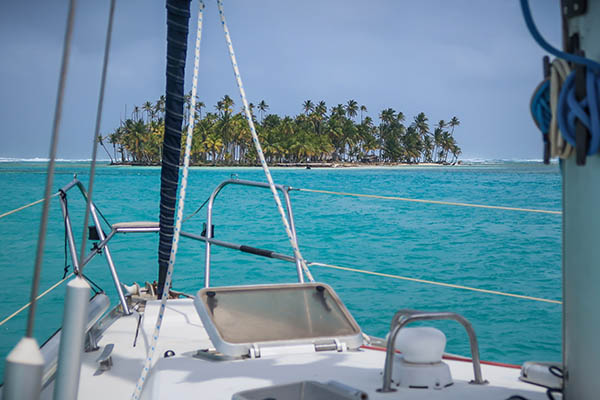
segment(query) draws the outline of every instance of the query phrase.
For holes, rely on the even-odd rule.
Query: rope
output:
[[[553,55],[576,64],[586,66],[586,97],[578,102],[575,95],[575,72],[571,73],[566,80],[559,96],[557,113],[560,130],[565,140],[572,146],[576,146],[575,122],[576,118],[586,127],[590,134],[590,140],[587,155],[596,154],[600,149],[600,63],[581,56],[561,51],[550,45],[541,35],[534,23],[529,6],[528,0],[521,0],[521,7],[526,24],[532,36],[541,47]]]
[[[71,277],[74,273],[70,273],[62,279],[57,282],[45,291],[37,296],[35,299],[36,301],[40,299],[49,293]],[[29,302],[23,306],[7,317],[0,322],[0,326],[4,325],[4,324],[12,319],[31,306],[32,302]]]
[[[208,197],[196,210],[185,218],[183,219],[182,223],[185,222],[193,217],[207,204],[210,199],[210,197]]]
[[[25,205],[12,210],[4,213],[0,215],[0,219],[28,208],[43,202],[44,201],[43,197],[42,199],[40,199]],[[58,192],[51,195],[50,198],[55,197],[60,194]]]
[[[321,193],[326,194],[346,196],[361,197],[400,201],[430,204],[446,205],[466,207],[515,211],[547,214],[562,215],[561,211],[534,209],[530,209],[513,207],[497,206],[476,204],[442,201],[407,198],[392,196],[372,195],[330,191],[325,190],[321,190],[301,188],[294,188],[294,190],[305,192]]]
[[[558,58],[551,63],[550,78],[550,105],[552,117],[551,117],[549,133],[550,151],[550,157],[559,157],[565,159],[569,157],[573,152],[573,148],[563,137],[559,129],[557,115],[559,97],[563,84],[570,72],[570,68],[567,62],[562,59]]]
[[[235,55],[229,31],[227,26],[223,9],[223,0],[217,0],[220,18],[223,27],[236,82],[239,89],[240,95],[253,140],[259,159],[275,201],[287,235],[293,250],[296,259],[300,261],[301,266],[304,272],[310,281],[315,282],[301,254],[294,235],[293,235],[279,196],[276,189],[259,140],[256,131],[249,107]]]
[[[558,104],[558,124],[565,140],[572,146],[576,147],[576,120],[578,120],[588,129],[591,136],[590,139],[587,155],[595,155],[600,149],[600,73],[593,72],[589,67],[586,71],[586,97],[581,100],[576,100],[575,87],[575,74],[573,71],[568,77],[560,93]]]
[[[166,303],[169,296],[169,290],[172,280],[172,275],[174,267],[182,223],[185,203],[191,149],[192,145],[193,131],[195,123],[195,109],[199,68],[200,50],[204,3],[200,0],[197,25],[197,33],[195,45],[195,54],[192,86],[191,103],[186,136],[186,144],[184,154],[184,162],[182,178],[177,208],[177,215],[168,267],[162,292],[161,300],[161,304],[150,346],[150,350],[131,398],[135,400],[140,398],[144,385],[145,381],[150,370],[155,353],[166,307]]]
[[[534,91],[530,106],[531,111],[534,121],[544,136],[544,141],[547,142],[548,140],[547,136],[549,131],[551,118],[552,118],[550,103],[550,81],[546,78]]]
[[[600,64],[590,59],[573,54],[564,52],[557,49],[551,45],[542,37],[533,20],[528,0],[521,0],[520,2],[522,11],[527,27],[534,39],[542,48],[555,56],[574,63],[584,65],[595,71],[600,72]]]
[[[352,268],[333,265],[315,262],[310,262],[309,266],[317,266],[334,269],[359,273],[378,276],[401,280],[427,284],[453,288],[467,290],[477,292],[504,296],[523,299],[556,304],[562,304],[562,301],[541,298],[509,293],[498,291],[471,287],[441,282],[420,279],[397,275],[376,272]]]

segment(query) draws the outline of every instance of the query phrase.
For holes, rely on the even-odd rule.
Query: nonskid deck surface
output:
[[[491,383],[483,387],[467,383],[474,377],[471,363],[447,360],[455,383],[444,390],[410,389],[399,388],[395,393],[380,393],[376,391],[381,386],[385,352],[371,349],[352,352],[327,352],[277,355],[255,359],[233,360],[210,360],[194,357],[198,350],[213,347],[202,325],[191,299],[168,300],[156,355],[161,358],[155,365],[143,393],[142,399],[218,399],[229,400],[234,393],[251,389],[308,380],[323,382],[336,381],[368,393],[370,399],[499,399],[503,400],[517,394],[529,399],[546,399],[544,389],[518,381],[519,373],[517,369],[486,365],[482,365],[483,376]],[[100,350],[84,354],[79,389],[79,399],[126,399],[130,398],[146,357],[160,302],[148,301],[142,318],[135,348],[134,343],[139,316],[135,314],[119,318],[107,328],[99,341]],[[107,371],[100,371],[97,361],[104,348],[111,344],[115,345],[112,354],[113,367]],[[42,399],[52,399],[52,383],[42,392]],[[168,350],[174,351],[175,357],[163,358]]]

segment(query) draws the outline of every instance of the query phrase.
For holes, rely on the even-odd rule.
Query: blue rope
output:
[[[571,62],[586,66],[586,97],[580,101],[576,101],[575,90],[575,72],[571,73],[567,78],[560,92],[557,110],[558,123],[562,136],[572,146],[576,146],[575,122],[577,118],[587,129],[590,134],[590,140],[587,155],[594,155],[600,150],[600,64],[590,59],[556,49],[543,38],[534,23],[529,6],[528,0],[520,0],[521,7],[526,24],[532,36],[541,47],[550,53]],[[534,118],[543,132],[544,123],[546,122],[544,97],[542,87],[534,95],[531,106]]]
[[[590,59],[573,54],[564,52],[555,48],[551,45],[542,37],[533,20],[528,0],[520,0],[520,2],[524,18],[528,29],[533,37],[540,46],[549,53],[573,63],[585,65],[597,72],[600,72],[600,64]]]
[[[575,74],[571,73],[566,80],[560,93],[557,114],[558,124],[563,137],[571,146],[575,146],[575,122],[577,118],[588,130],[591,136],[587,154],[590,155],[596,154],[600,149],[600,76],[587,68],[586,81],[586,96],[582,101],[577,101],[575,95]]]
[[[552,115],[550,105],[550,84],[549,80],[545,80],[536,88],[530,105],[532,116],[538,127],[544,136],[544,141],[547,141],[547,136],[549,132],[551,119]]]

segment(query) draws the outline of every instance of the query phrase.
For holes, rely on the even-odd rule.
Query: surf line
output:
[[[429,204],[446,205],[466,207],[503,210],[535,213],[539,213],[557,215],[562,215],[561,211],[513,207],[486,205],[476,204],[444,201],[420,199],[409,198],[393,196],[362,194],[343,192],[302,188],[289,188],[292,190],[308,192],[335,195],[357,197],[373,198],[378,199],[422,203]]]

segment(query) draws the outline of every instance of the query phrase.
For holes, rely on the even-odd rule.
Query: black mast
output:
[[[184,77],[187,48],[188,26],[190,15],[190,6],[191,0],[166,0],[167,14],[167,50],[165,120],[165,130],[163,143],[162,158],[160,204],[160,225],[158,254],[159,268],[158,291],[159,298],[162,293],[169,261],[175,222],[175,213],[179,172],[184,99]]]

